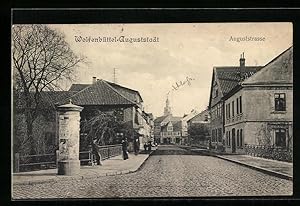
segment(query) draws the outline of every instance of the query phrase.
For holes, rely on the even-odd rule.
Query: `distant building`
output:
[[[199,113],[197,110],[193,109],[189,114],[185,114],[182,119],[182,136],[184,139],[188,139],[188,121]]]
[[[188,129],[190,132],[188,135],[188,141],[191,145],[196,144],[203,145],[209,143],[206,141],[199,141],[200,137],[199,139],[200,135],[204,140],[204,137],[210,140],[210,120],[209,111],[206,109],[193,117],[187,121]],[[204,129],[202,130],[207,130],[207,134],[202,131],[197,133],[198,132],[193,131],[193,134],[189,134],[192,133],[191,129],[197,127],[201,127]]]
[[[245,60],[244,55],[241,55],[240,62],[240,66],[230,66],[214,67],[213,70],[211,85],[210,91],[209,106],[209,110],[211,118],[211,145],[213,149],[221,148],[225,145],[225,141],[224,134],[225,130],[224,123],[225,125],[224,113],[225,109],[223,97],[235,87],[243,80],[248,78],[257,72],[263,67],[259,66],[245,66]]]
[[[236,86],[228,93],[224,96],[225,106],[225,152],[246,154],[275,159],[292,161],[293,131],[293,47],[291,47],[275,58],[253,75]]]
[[[154,121],[154,138],[156,142],[163,144],[182,144],[186,142],[186,137],[185,139],[182,135],[183,128],[182,123],[182,118],[180,117],[176,117],[172,115],[170,103],[168,98],[167,97],[166,104],[164,110],[164,116],[157,117]]]

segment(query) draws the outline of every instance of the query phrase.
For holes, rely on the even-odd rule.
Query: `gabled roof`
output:
[[[182,117],[179,117],[170,115],[166,115],[164,116],[158,117],[153,121],[156,123],[160,123],[164,121],[164,120],[168,118],[168,122],[171,121],[172,123],[177,122],[182,120]]]
[[[115,89],[109,84],[106,81],[102,80],[98,80],[97,82],[86,87],[80,91],[64,100],[65,101],[60,101],[59,104],[63,104],[67,103],[70,99],[72,100],[73,104],[84,106],[85,105],[135,105],[136,103],[126,97]]]
[[[240,67],[215,67],[216,76],[217,76],[221,91],[223,95],[225,95],[229,92],[236,86],[239,84],[240,80],[241,80],[240,75],[242,76],[242,79],[246,79],[253,75],[254,74],[262,68],[262,66],[250,66],[244,68],[240,74]]]
[[[221,97],[224,96],[237,86],[238,86],[241,81],[248,78],[254,74],[262,68],[262,66],[246,66],[241,70],[239,66],[219,66],[213,68],[212,80],[211,85],[210,95],[209,104],[211,106],[212,93],[212,89],[214,81],[216,81],[219,88],[220,89]]]
[[[175,121],[177,122],[173,122],[173,131],[181,131],[182,127],[182,125],[181,121]]]
[[[69,90],[70,91],[80,91],[85,88],[91,85],[92,84],[72,84]]]
[[[136,94],[137,95],[138,95],[142,103],[143,101],[143,100],[139,92],[135,90],[122,86],[118,84],[114,83],[105,80],[101,80],[106,82],[116,90],[127,98],[131,100],[132,101],[137,102]],[[91,86],[93,84],[72,84],[69,90],[70,91],[80,91],[86,88],[87,87]]]
[[[209,115],[209,111],[207,110],[205,110],[201,112],[190,119],[189,118],[188,122],[193,121],[204,121],[205,117],[205,115]]]
[[[175,131],[181,131],[182,127],[182,125],[181,121],[170,121],[169,123],[161,127],[161,131],[167,131],[167,127],[170,122],[172,123],[173,131],[177,132]]]
[[[143,101],[143,100],[139,92],[135,90],[122,86],[118,84],[107,81],[105,81],[109,84],[114,88],[125,96],[133,101],[136,101],[136,96],[134,95],[138,95],[142,103]]]
[[[164,121],[169,115],[164,115],[166,116],[161,116],[156,118],[154,121],[154,123],[160,123]]]
[[[282,84],[293,84],[293,46],[292,46],[276,57],[266,65],[258,72],[243,82],[242,83],[243,86],[250,85],[261,85]]]
[[[188,121],[189,120],[198,114],[200,113],[198,111],[193,109],[189,114],[185,114],[182,118],[183,121]]]

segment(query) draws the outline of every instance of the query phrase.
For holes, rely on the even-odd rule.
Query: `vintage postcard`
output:
[[[160,198],[195,197],[240,197],[293,196],[293,25],[289,22],[250,23],[174,23],[132,24],[16,24],[12,25],[12,118],[12,199],[87,198]]]

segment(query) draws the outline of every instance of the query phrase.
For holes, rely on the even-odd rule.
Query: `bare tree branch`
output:
[[[85,58],[77,56],[71,49],[65,39],[64,35],[44,25],[14,25],[12,29],[12,56],[15,86],[17,87],[15,91],[21,91],[23,95],[18,95],[19,97],[23,96],[27,128],[27,134],[32,140],[32,125],[42,109],[41,106],[41,92],[54,90],[60,88],[59,80],[72,80],[72,76],[79,63],[85,61]]]

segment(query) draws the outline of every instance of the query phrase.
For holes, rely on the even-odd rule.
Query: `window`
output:
[[[230,114],[230,102],[228,105],[228,117],[229,119],[231,115]]]
[[[240,134],[239,136],[240,132],[239,129],[238,131],[237,129],[237,147],[240,147]]]
[[[282,147],[286,147],[286,130],[284,129],[276,129],[275,132],[275,146]]]
[[[220,127],[218,130],[218,142],[222,142],[222,129]]]
[[[243,134],[242,133],[243,129],[240,129],[240,147],[243,147]]]
[[[227,130],[225,134],[226,138],[226,142],[225,143],[227,147],[228,144],[228,132]]]
[[[231,144],[230,139],[231,141],[231,137],[230,134],[231,136],[230,131],[228,131],[228,144],[229,142],[228,146],[232,145]]]
[[[172,125],[167,127],[167,131],[173,131],[173,129]]]
[[[124,121],[124,110],[121,108],[116,110],[115,109],[114,114],[116,121],[120,122]],[[138,118],[137,116],[136,118]]]
[[[208,115],[205,115],[205,117],[204,121],[208,121]]]
[[[234,117],[234,101],[232,101],[232,117]]]
[[[212,133],[212,140],[210,141],[215,142],[215,130],[213,128]]]
[[[228,139],[228,134],[226,130],[225,135],[225,143],[227,147],[228,141],[227,137]]]
[[[240,113],[242,113],[242,96],[239,97],[240,101],[239,99],[240,107],[239,106],[240,109]]]
[[[228,105],[226,103],[225,107],[225,111],[226,119],[228,119]]]
[[[283,93],[278,93],[276,94],[275,95],[275,111],[286,111],[286,101],[285,94]]]
[[[237,98],[236,101],[236,113],[239,114],[239,98]]]
[[[215,93],[215,97],[218,97],[218,89],[216,89]]]

